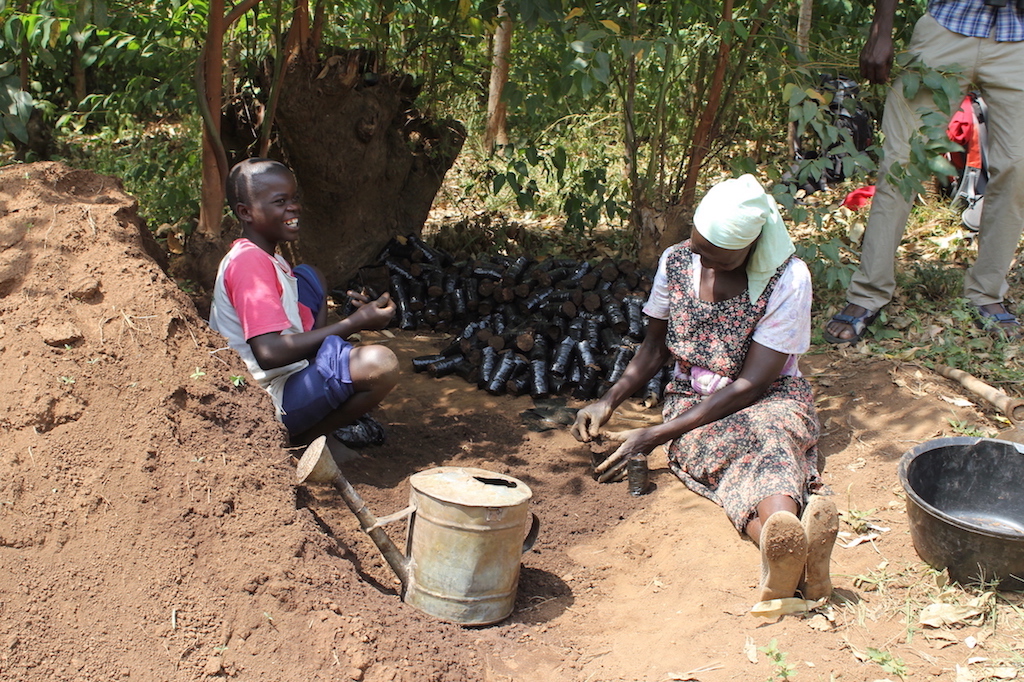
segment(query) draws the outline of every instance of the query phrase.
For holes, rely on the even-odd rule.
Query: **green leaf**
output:
[[[804,98],[805,94],[803,90],[793,83],[786,83],[783,92],[783,98],[791,108],[801,102]]]
[[[555,147],[552,157],[552,162],[555,168],[560,171],[564,171],[566,167],[567,159],[565,148],[561,146]]]
[[[939,177],[955,176],[957,172],[956,169],[944,155],[939,155],[930,158],[928,164],[929,168],[933,174]]]
[[[39,52],[39,56],[46,65],[51,68],[56,68],[57,62],[53,54],[48,50],[44,48],[40,47]]]
[[[929,71],[923,75],[923,81],[925,86],[934,91],[941,90],[943,89],[943,77],[938,73],[934,71]]]
[[[595,79],[603,84],[607,85],[610,78],[610,55],[604,52],[597,52],[594,58],[595,66],[592,72]]]
[[[28,137],[25,125],[19,117],[4,113],[3,112],[2,117],[3,126],[6,131],[22,142],[28,142]]]
[[[916,96],[921,84],[921,79],[919,74],[911,72],[903,74],[901,78],[904,97],[908,100],[913,100]]]

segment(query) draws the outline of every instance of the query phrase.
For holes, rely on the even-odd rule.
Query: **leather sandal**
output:
[[[1004,303],[1000,302],[1001,312],[989,312],[982,306],[976,305],[975,308],[978,316],[977,327],[985,331],[998,333],[1012,339],[1021,338],[1021,323],[1014,314],[1009,312]]]
[[[827,327],[823,332],[823,338],[828,342],[834,344],[854,344],[860,341],[868,327],[874,322],[880,311],[873,311],[865,308],[862,315],[853,315],[845,313],[850,309],[853,304],[848,303],[842,312],[835,315],[830,320],[851,326],[854,334],[851,338],[842,338],[834,335],[828,332]]]

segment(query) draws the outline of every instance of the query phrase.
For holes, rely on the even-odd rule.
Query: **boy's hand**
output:
[[[386,292],[376,299],[371,301],[365,294],[354,292],[348,292],[357,310],[347,318],[361,330],[375,330],[385,328],[394,316],[396,309],[394,302],[390,299],[390,294]]]

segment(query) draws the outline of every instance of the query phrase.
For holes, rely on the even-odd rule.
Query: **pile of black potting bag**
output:
[[[413,369],[436,377],[455,374],[493,394],[531,395],[536,398],[565,394],[584,401],[599,397],[620,377],[645,335],[646,319],[641,310],[651,288],[653,273],[639,270],[632,262],[605,260],[596,263],[566,259],[531,260],[526,257],[455,260],[450,254],[432,247],[414,235],[392,239],[381,252],[377,265],[363,268],[347,289],[364,289],[373,296],[386,287],[396,304],[397,312],[392,325],[404,330],[432,331],[454,335],[439,353],[413,359]],[[659,403],[668,374],[667,366],[638,395],[649,407]],[[346,288],[331,292],[337,303],[344,305]]]

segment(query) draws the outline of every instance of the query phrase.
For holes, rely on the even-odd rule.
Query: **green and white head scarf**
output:
[[[720,248],[731,250],[743,249],[760,238],[749,257],[746,270],[748,281],[748,292],[751,302],[756,301],[777,269],[796,251],[774,198],[768,195],[753,175],[746,174],[741,177],[724,181],[711,188],[699,204],[694,215],[694,228],[710,243]]]

